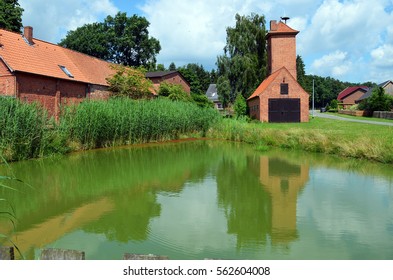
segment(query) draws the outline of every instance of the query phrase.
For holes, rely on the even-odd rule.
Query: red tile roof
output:
[[[268,37],[275,34],[293,34],[295,35],[299,33],[299,31],[293,29],[284,23],[280,21],[279,22],[273,21],[271,21],[270,24],[270,30],[267,35]]]
[[[250,100],[256,97],[257,97],[264,92],[267,88],[276,78],[280,72],[281,71],[287,68],[283,67],[282,68],[273,73],[264,80],[254,92],[247,100]]]
[[[34,44],[30,45],[21,34],[0,29],[0,59],[9,67],[11,71],[17,71],[57,78],[99,85],[107,85],[106,78],[115,72],[110,67],[111,63],[91,56],[67,49],[54,44],[33,38]],[[63,72],[59,66],[63,66],[67,68],[73,77],[69,77],[66,73]]]
[[[359,90],[366,92],[368,91],[368,87],[364,86],[355,86],[353,87],[348,87],[345,89],[338,95],[337,100],[341,101],[348,96],[355,92]]]

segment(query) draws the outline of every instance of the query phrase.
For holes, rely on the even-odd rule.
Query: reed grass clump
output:
[[[45,132],[47,123],[47,117],[45,112],[38,104],[29,104],[23,103],[16,99],[12,98],[8,98],[0,97],[0,152],[6,160],[11,161],[26,159],[36,157],[40,154],[42,146],[43,136]]]

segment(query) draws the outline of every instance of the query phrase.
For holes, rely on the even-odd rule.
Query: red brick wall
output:
[[[276,35],[276,34],[269,37],[268,42],[268,53],[270,74],[275,72],[281,68],[286,67],[294,78],[297,79],[296,60],[296,40],[295,35]]]
[[[17,73],[18,96],[22,101],[31,102],[37,102],[43,106],[48,112],[50,116],[58,116],[61,106],[74,103],[78,103],[84,100],[86,96],[87,86],[86,84],[47,77],[23,73]]]
[[[269,122],[268,114],[269,98],[300,98],[301,122],[309,122],[309,95],[291,75],[289,75],[289,71],[282,69],[278,75],[270,84],[263,93],[259,95],[259,98],[254,98],[247,102],[250,109],[259,99],[259,114],[256,118],[263,122]],[[280,85],[285,81],[288,85],[288,95],[282,95],[280,92]],[[250,116],[253,117],[253,115]]]
[[[111,93],[108,89],[108,87],[106,86],[94,85],[90,85],[90,89],[89,98],[93,100],[106,100],[110,97]]]
[[[364,95],[365,91],[359,89],[343,99],[342,101],[343,103],[348,105],[349,104],[355,105],[355,101],[357,100]]]
[[[15,96],[16,92],[16,83],[15,76],[11,74],[11,73],[1,60],[0,61],[0,95],[13,96]]]
[[[260,120],[260,102],[259,97],[255,97],[257,98],[254,98],[249,101],[248,102],[249,111],[250,115],[251,118],[254,119]]]
[[[188,93],[190,93],[190,87],[187,83],[180,75],[176,73],[171,73],[173,74],[168,75],[163,78],[149,78],[153,83],[156,89],[157,88],[158,89],[160,84],[164,82],[166,82],[172,84],[177,84],[182,86],[184,90]]]

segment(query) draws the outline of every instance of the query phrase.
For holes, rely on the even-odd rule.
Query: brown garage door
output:
[[[269,122],[300,122],[300,99],[288,99],[284,98],[286,99],[269,99]]]

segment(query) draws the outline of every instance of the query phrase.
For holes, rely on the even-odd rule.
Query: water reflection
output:
[[[263,187],[270,195],[273,202],[271,211],[272,219],[272,233],[271,237],[273,243],[286,243],[295,240],[298,236],[296,225],[297,209],[297,203],[298,197],[308,180],[309,176],[309,168],[308,164],[303,164],[301,165],[290,162],[284,159],[275,157],[261,156],[260,159],[260,181]]]
[[[228,222],[228,233],[237,235],[237,248],[265,244],[269,239],[273,244],[280,243],[289,243],[297,238],[296,220],[297,214],[297,201],[299,193],[308,181],[309,169],[307,164],[301,165],[289,162],[285,158],[250,155],[244,159],[245,165],[238,165],[238,159],[234,160],[224,158],[217,171],[217,182],[219,203],[225,209]]]
[[[12,163],[13,174],[32,185],[34,190],[14,182],[10,184],[21,192],[1,190],[1,196],[6,198],[14,207],[18,220],[16,231],[8,220],[0,219],[0,232],[10,234],[27,259],[35,259],[39,248],[50,247],[85,250],[87,259],[120,259],[124,252],[167,255],[172,259],[201,259],[208,258],[231,259],[279,259],[364,258],[365,249],[372,258],[393,258],[393,212],[392,169],[383,165],[368,164],[357,161],[338,161],[334,158],[284,151],[274,151],[267,153],[259,153],[247,145],[209,141],[197,141],[93,151],[58,158]],[[6,167],[0,165],[0,175],[8,172]]]

